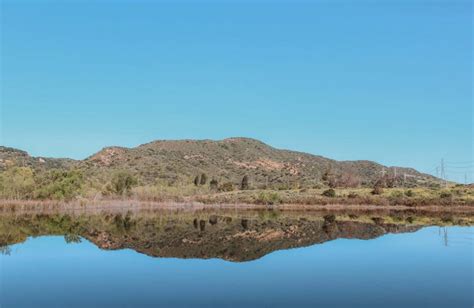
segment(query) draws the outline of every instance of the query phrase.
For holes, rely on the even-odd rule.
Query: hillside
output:
[[[0,146],[0,171],[5,170],[10,167],[14,166],[29,167],[39,171],[53,169],[65,169],[70,168],[76,165],[77,161],[70,159],[57,158],[35,157],[30,156],[27,152],[21,150],[8,147]]]
[[[206,140],[185,140],[169,141],[161,140],[141,145],[135,148],[108,147],[83,160],[59,159],[28,156],[27,152],[0,146],[0,170],[4,170],[10,166],[27,166],[39,172],[54,168],[65,169],[80,168],[88,178],[106,180],[114,173],[120,170],[125,170],[136,176],[141,184],[152,184],[165,181],[170,184],[192,182],[196,175],[206,174],[209,180],[213,178],[221,183],[226,182],[239,183],[244,176],[248,176],[252,187],[279,186],[311,186],[326,181],[332,181],[349,186],[361,185],[365,186],[372,185],[384,175],[396,186],[404,181],[414,184],[424,185],[437,180],[433,176],[421,173],[411,168],[389,167],[370,161],[338,161],[316,155],[274,148],[257,140],[246,138],[231,138],[218,141]]]

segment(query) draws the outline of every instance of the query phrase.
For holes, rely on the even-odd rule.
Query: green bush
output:
[[[350,199],[354,199],[358,197],[359,196],[358,194],[354,192],[350,192],[348,195],[349,200]]]
[[[415,194],[412,190],[408,190],[406,191],[405,192],[405,196],[409,197],[413,197]]]
[[[448,199],[452,198],[452,193],[447,191],[444,191],[440,193],[440,198],[444,199]]]
[[[112,186],[111,184],[112,189],[115,194],[120,195],[129,194],[132,188],[137,185],[138,182],[137,179],[127,172],[126,171],[122,171],[115,174],[114,175],[111,181]]]
[[[328,214],[330,215],[326,215],[323,217],[325,222],[331,224],[335,222],[336,218],[336,216],[332,214]]]
[[[0,194],[2,198],[7,199],[28,199],[32,197],[35,185],[34,174],[31,168],[25,167],[14,167],[8,169],[4,172],[0,174]]]
[[[334,189],[330,188],[331,189],[326,190],[321,194],[326,197],[332,198],[336,197],[336,191]]]
[[[379,195],[383,194],[384,190],[382,186],[376,185],[373,189],[371,193],[371,194],[375,195]]]
[[[41,199],[70,200],[74,198],[80,194],[84,179],[83,175],[80,171],[76,170],[65,171],[59,170],[53,170],[43,175],[43,176],[38,179],[38,184],[39,188],[35,192],[36,198]]]
[[[403,193],[400,191],[393,191],[390,196],[393,198],[399,198],[403,197]]]
[[[260,192],[255,201],[259,204],[272,205],[276,205],[282,203],[282,199],[280,195],[276,192]]]
[[[234,191],[234,184],[230,182],[227,182],[223,184],[219,187],[219,191],[226,192]]]

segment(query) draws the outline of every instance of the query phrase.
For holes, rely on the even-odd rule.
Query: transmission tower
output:
[[[447,180],[446,176],[445,167],[444,159],[442,157],[441,162],[441,167],[440,165],[441,174],[441,179],[443,179],[445,183],[445,187],[447,187]]]

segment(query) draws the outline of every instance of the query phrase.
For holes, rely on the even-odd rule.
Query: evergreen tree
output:
[[[207,182],[207,176],[204,172],[201,176],[200,181],[200,185],[205,185]]]
[[[210,182],[210,189],[214,191],[218,189],[218,181],[216,179],[212,179]]]
[[[249,179],[247,175],[245,175],[242,180],[241,183],[241,190],[245,190],[249,189]]]

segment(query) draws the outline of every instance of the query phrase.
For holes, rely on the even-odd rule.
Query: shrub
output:
[[[256,202],[259,204],[272,205],[276,205],[281,203],[282,201],[281,196],[276,192],[260,192],[258,196],[257,197]]]
[[[79,235],[75,234],[66,234],[65,236],[64,234],[64,239],[67,244],[76,243],[80,243],[81,241],[81,237]]]
[[[194,185],[197,186],[199,185],[200,181],[200,177],[198,174],[194,179]]]
[[[358,196],[358,194],[354,192],[350,192],[348,195],[348,198],[353,199],[357,198]]]
[[[440,193],[440,198],[444,199],[448,199],[452,198],[452,194],[450,192],[444,191]]]
[[[219,188],[220,191],[227,192],[234,191],[234,184],[230,182],[225,182],[227,183],[222,184]]]
[[[394,191],[391,193],[391,197],[394,198],[401,198],[403,197],[403,193],[400,191]]]
[[[360,183],[360,181],[359,177],[354,174],[349,172],[348,174],[347,172],[340,175],[337,180],[337,186],[340,187],[348,188],[351,187],[358,187]]]
[[[371,193],[374,195],[379,195],[383,194],[383,190],[384,191],[382,186],[378,185],[377,185],[375,186],[374,187],[374,188]]]
[[[5,245],[0,245],[0,254],[5,255],[10,255],[11,253],[11,248],[9,246]]]
[[[27,199],[31,197],[33,193],[35,183],[34,176],[32,169],[25,167],[13,167],[0,174],[0,194],[3,198],[8,199]]]
[[[380,217],[373,217],[371,218],[374,223],[378,225],[383,224],[384,222],[384,218]]]
[[[335,222],[336,218],[336,216],[332,214],[328,214],[330,215],[326,215],[322,218],[324,218],[325,222],[330,224]]]
[[[324,172],[321,179],[323,183],[327,185],[331,188],[335,188],[337,185],[337,180],[336,176],[332,171],[330,167],[329,169]]]
[[[323,196],[332,198],[336,197],[336,193],[334,189],[330,188],[331,189],[325,190],[322,194]]]
[[[453,223],[454,221],[452,216],[450,215],[444,215],[441,219],[442,222],[447,223]]]
[[[35,196],[40,199],[70,200],[76,197],[80,194],[84,180],[83,173],[77,170],[66,171],[56,170],[52,170],[39,179],[38,178],[38,183],[40,187],[35,191]]]
[[[410,197],[412,197],[416,194],[411,190],[409,190],[405,192],[405,196]]]
[[[113,177],[111,182],[112,186],[113,192],[118,195],[129,194],[131,190],[137,183],[137,182],[136,178],[132,176],[132,175],[125,171],[123,171],[116,173]]]

